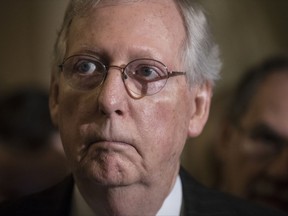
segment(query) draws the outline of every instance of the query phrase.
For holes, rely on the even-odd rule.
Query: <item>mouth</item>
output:
[[[93,148],[104,149],[118,149],[122,148],[121,149],[128,146],[133,146],[133,145],[125,140],[121,139],[110,138],[104,137],[92,137],[86,140],[87,145],[86,143],[87,148],[89,148],[93,146]]]
[[[109,150],[120,150],[124,148],[131,147],[131,145],[124,142],[112,140],[101,140],[103,141],[99,141],[91,144],[89,145],[93,146],[98,149]]]
[[[80,151],[84,154],[95,152],[127,152],[125,153],[131,152],[135,152],[141,153],[138,148],[137,141],[130,133],[121,133],[119,127],[115,127],[109,126],[111,127],[102,127],[88,124],[81,127],[80,134],[82,138],[82,143]]]
[[[97,140],[92,140],[88,142],[87,146],[90,147],[95,145],[100,147],[101,146],[105,147],[114,146],[114,145],[117,146],[130,145],[126,142],[118,140],[106,139],[95,139]]]

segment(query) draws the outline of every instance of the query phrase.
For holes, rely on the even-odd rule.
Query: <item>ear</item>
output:
[[[59,78],[57,74],[57,71],[53,71],[52,73],[50,87],[49,104],[51,119],[53,123],[57,128],[58,125],[58,110],[59,102],[58,104],[59,98]]]
[[[191,101],[193,103],[191,107],[195,107],[194,111],[191,114],[189,125],[188,134],[191,137],[195,137],[199,135],[202,131],[207,121],[209,114],[211,100],[212,94],[212,85],[209,81],[205,83],[196,87],[196,89],[192,89],[197,92],[193,94],[193,97]]]

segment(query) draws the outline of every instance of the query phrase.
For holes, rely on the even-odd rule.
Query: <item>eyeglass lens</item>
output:
[[[137,59],[130,62],[123,68],[116,66],[111,66],[111,67],[121,68],[125,76],[123,76],[123,80],[126,87],[130,92],[131,94],[142,95],[151,95],[156,93],[160,91],[165,85],[167,81],[168,77],[168,72],[166,66],[162,63],[158,61],[151,59]],[[74,88],[81,90],[90,90],[102,84],[105,79],[109,67],[107,67],[97,59],[93,57],[89,56],[78,55],[76,56],[72,56],[67,58],[60,67],[62,70],[65,78],[70,85]]]

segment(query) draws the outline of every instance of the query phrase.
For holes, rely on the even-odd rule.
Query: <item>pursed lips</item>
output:
[[[137,141],[132,137],[132,134],[128,133],[126,134],[118,133],[116,129],[112,130],[111,126],[107,128],[105,127],[103,128],[97,127],[94,125],[89,124],[82,127],[82,133],[80,133],[83,140],[82,142],[83,144],[81,152],[82,151],[86,151],[92,147],[93,149],[112,150],[117,150],[121,151],[130,149],[131,150],[138,152],[138,154],[142,155],[141,151],[142,150],[138,148]]]
[[[123,146],[128,145],[134,147],[132,144],[128,142],[123,140],[123,139],[108,138],[100,137],[96,137],[92,138],[89,138],[86,143],[88,148],[94,145],[95,145],[102,148],[110,148],[114,146]]]

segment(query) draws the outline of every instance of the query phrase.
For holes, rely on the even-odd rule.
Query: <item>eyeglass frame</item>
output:
[[[137,58],[130,61],[125,65],[121,66],[113,65],[106,65],[101,61],[94,56],[93,55],[81,54],[75,54],[77,55],[72,55],[65,58],[64,59],[60,65],[58,65],[59,68],[61,72],[63,72],[64,77],[67,79],[67,78],[64,71],[65,62],[70,59],[76,57],[84,57],[89,58],[94,61],[100,64],[103,68],[105,73],[101,81],[98,85],[97,85],[90,89],[92,89],[96,88],[100,86],[105,82],[108,72],[110,68],[115,68],[120,70],[122,75],[122,79],[125,87],[128,92],[131,96],[132,93],[139,95],[140,97],[153,95],[159,92],[164,88],[166,84],[168,79],[171,77],[182,75],[186,75],[187,73],[186,72],[178,71],[169,71],[168,67],[163,63],[161,61],[150,58]],[[160,80],[166,79],[165,83],[164,84],[160,89],[153,93],[149,94],[140,95],[139,93],[133,92],[133,90],[129,89],[127,85],[125,84],[124,79],[130,78],[130,79],[134,80],[133,78],[128,75],[125,71],[129,65],[136,61],[140,61],[141,60],[153,61],[163,66],[163,69],[165,69],[166,75],[162,77],[159,77],[159,79],[150,81],[147,81],[147,83],[152,82],[156,82]],[[68,82],[71,87],[75,89],[77,89],[78,88],[72,85],[72,84]]]

